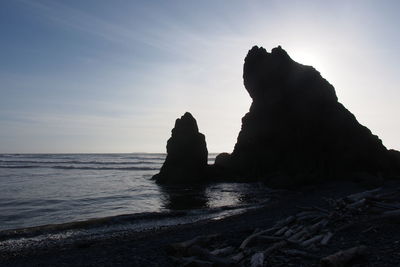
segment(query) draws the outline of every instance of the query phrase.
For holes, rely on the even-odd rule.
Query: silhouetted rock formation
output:
[[[162,184],[185,183],[195,183],[205,181],[205,174],[208,158],[208,153],[205,140],[205,136],[199,132],[196,120],[193,117],[188,111],[181,118],[176,120],[175,126],[172,130],[172,135],[167,144],[167,157],[159,173],[153,177],[157,182]]]
[[[369,129],[359,124],[354,115],[338,102],[334,87],[319,74],[313,67],[302,65],[292,60],[280,46],[275,48],[269,54],[263,47],[253,46],[245,59],[243,77],[245,86],[253,101],[249,111],[242,119],[242,127],[232,154],[224,153],[217,156],[214,165],[207,167],[207,151],[204,136],[198,132],[196,121],[188,112],[179,120],[178,118],[167,146],[168,156],[160,172],[156,177],[158,182],[167,183],[215,180],[263,181],[271,186],[286,187],[329,179],[347,179],[350,174],[366,177],[373,182],[380,181],[380,176],[400,175],[400,152],[392,150],[388,151],[377,136],[373,135]]]
[[[245,58],[243,78],[245,87],[253,100],[250,110],[242,119],[242,126],[234,150],[229,158],[225,155],[223,165],[244,180],[262,179],[271,185],[286,186],[290,184],[310,182],[323,177],[337,176],[349,172],[385,173],[395,170],[394,158],[388,152],[379,138],[371,133],[369,129],[359,124],[354,116],[343,105],[339,103],[333,86],[320,75],[313,67],[302,65],[292,60],[286,52],[280,46],[273,49],[270,54],[263,48],[254,46]]]

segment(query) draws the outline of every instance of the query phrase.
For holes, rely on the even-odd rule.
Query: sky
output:
[[[241,125],[241,119],[250,107],[251,100],[243,85],[242,72],[244,57],[253,45],[263,46],[268,51],[280,44],[293,59],[303,64],[314,66],[335,88],[340,101],[389,148],[400,149],[400,67],[400,0],[339,1],[179,0],[161,1],[95,0],[72,1],[46,0],[3,0],[0,4],[0,153],[112,153],[135,152],[166,152],[165,147],[176,119],[189,110],[196,119],[201,133],[205,134],[209,152],[232,152]]]

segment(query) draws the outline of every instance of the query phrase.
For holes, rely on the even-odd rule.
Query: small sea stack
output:
[[[205,172],[206,172],[208,157],[208,152],[204,135],[200,133],[195,118],[187,111],[182,117],[177,119],[170,138],[167,143],[167,157],[159,173],[152,177],[160,184],[193,183],[200,183],[206,180]]]

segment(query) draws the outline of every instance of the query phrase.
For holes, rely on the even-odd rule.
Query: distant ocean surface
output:
[[[151,178],[161,167],[166,155],[162,154],[133,153],[131,154],[0,154],[0,230],[21,228],[51,224],[57,224],[125,214],[149,214],[166,213],[179,210],[189,210],[194,214],[198,214],[219,216],[217,211],[230,210],[234,207],[240,207],[253,204],[265,200],[268,189],[259,184],[220,183],[193,188],[179,186],[173,187],[159,187]],[[209,154],[209,163],[214,161],[216,154]]]

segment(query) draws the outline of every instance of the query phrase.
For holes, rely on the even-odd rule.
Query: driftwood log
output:
[[[347,264],[353,260],[361,256],[364,256],[368,249],[364,246],[358,246],[346,250],[340,251],[336,253],[321,259],[321,264],[322,266],[331,267],[342,267],[347,266]]]

